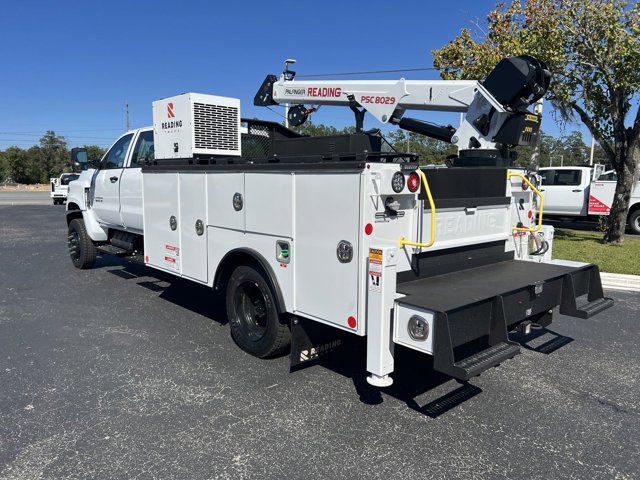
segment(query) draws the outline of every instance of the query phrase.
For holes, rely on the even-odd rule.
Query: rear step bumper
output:
[[[614,302],[609,298],[604,297],[598,267],[588,264],[579,267],[511,260],[399,284],[396,291],[405,295],[395,301],[404,308],[414,309],[418,312],[430,312],[433,316],[433,334],[432,353],[434,357],[434,369],[464,381],[521,353],[518,344],[509,341],[508,332],[524,320],[528,320],[547,325],[551,320],[551,310],[560,305],[560,314],[586,319],[612,306]],[[587,303],[578,307],[578,298],[587,294]]]

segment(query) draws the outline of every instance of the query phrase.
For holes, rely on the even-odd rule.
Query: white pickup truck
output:
[[[118,139],[103,157],[99,169],[90,169],[82,172],[78,181],[72,184],[67,210],[76,211],[81,215],[78,199],[84,199],[86,195],[93,195],[93,215],[84,219],[90,234],[95,240],[107,241],[107,229],[112,228],[141,235],[143,228],[142,199],[142,180],[141,165],[154,159],[154,139],[152,127],[148,127],[127,132]]]
[[[51,190],[50,196],[51,196],[54,205],[62,204],[66,201],[68,192],[68,187],[69,183],[77,179],[80,176],[76,173],[63,173],[58,177],[54,177],[50,178]]]
[[[540,189],[544,196],[544,216],[551,216],[581,218],[586,218],[593,216],[608,215],[613,201],[617,177],[614,171],[605,171],[601,168],[569,166],[565,167],[546,167],[540,169],[541,185]],[[631,232],[640,235],[640,186],[637,184],[633,192],[629,205],[628,226]]]

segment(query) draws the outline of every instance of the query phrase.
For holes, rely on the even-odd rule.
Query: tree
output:
[[[89,168],[97,168],[99,163],[106,152],[106,149],[96,145],[84,145],[84,147],[87,151],[88,162]]]
[[[63,136],[56,135],[54,131],[48,130],[39,141],[41,158],[40,175],[40,181],[44,183],[48,181],[49,177],[53,176],[55,172],[57,176],[67,165],[69,161],[69,155],[66,140]]]
[[[501,4],[487,16],[488,29],[483,38],[476,40],[469,29],[463,29],[458,37],[433,53],[435,66],[439,69],[443,78],[483,78],[501,58],[512,55],[529,54],[546,62],[553,75],[548,97],[564,120],[578,119],[583,122],[602,148],[608,160],[617,173],[618,180],[605,240],[612,243],[620,243],[623,239],[629,201],[638,172],[640,152],[640,109],[637,104],[640,90],[640,3],[631,5],[621,0],[528,0],[524,5],[515,0],[509,7]]]
[[[397,151],[417,154],[419,163],[424,165],[435,164],[442,164],[446,160],[447,156],[456,154],[458,148],[448,143],[444,142],[412,132],[408,132],[401,129],[389,132],[388,137],[388,141]]]
[[[27,173],[26,156],[25,151],[17,147],[13,146],[8,148],[3,152],[4,166],[6,174],[6,178],[18,183],[25,183],[28,178]]]
[[[292,129],[295,131],[303,135],[316,136],[326,136],[343,134],[355,132],[355,127],[349,126],[342,129],[338,129],[335,127],[322,124],[314,124],[309,120],[301,125]]]

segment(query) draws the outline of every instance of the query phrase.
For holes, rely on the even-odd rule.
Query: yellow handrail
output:
[[[436,237],[436,210],[433,198],[426,176],[422,170],[418,168],[416,171],[421,177],[421,182],[424,187],[430,207],[431,211],[430,234],[430,240],[426,243],[408,241],[403,235],[400,239],[400,248],[404,248],[405,245],[426,248],[431,246],[435,243]]]
[[[539,199],[538,212],[538,221],[536,226],[532,227],[520,227],[514,226],[512,230],[519,231],[532,232],[536,232],[541,229],[542,225],[543,210],[544,204],[544,198],[542,194],[527,177],[523,173],[514,171],[508,171],[507,178],[510,179],[515,176],[522,179],[531,189],[537,195]]]

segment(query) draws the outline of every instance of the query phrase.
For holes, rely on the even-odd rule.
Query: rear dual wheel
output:
[[[250,354],[260,358],[264,358],[274,356],[283,352],[290,346],[290,333],[287,325],[281,321],[276,305],[272,287],[261,270],[250,266],[244,265],[236,268],[230,277],[226,291],[226,305],[232,338],[241,349]]]

